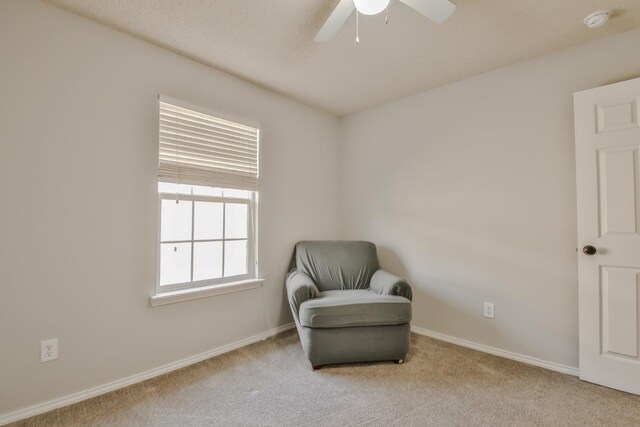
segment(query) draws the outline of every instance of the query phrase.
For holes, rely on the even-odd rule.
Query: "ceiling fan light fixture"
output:
[[[391,0],[353,0],[356,8],[358,12],[367,15],[374,15],[379,13],[386,9],[390,1]]]

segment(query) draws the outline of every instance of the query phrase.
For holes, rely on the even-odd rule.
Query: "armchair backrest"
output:
[[[380,268],[375,244],[364,241],[303,241],[296,244],[295,251],[295,265],[297,269],[309,275],[320,291],[351,289],[368,289],[372,275]]]

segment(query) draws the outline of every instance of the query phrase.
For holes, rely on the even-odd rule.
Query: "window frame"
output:
[[[245,190],[251,194],[249,198],[199,195],[170,192],[162,192],[158,190],[158,206],[157,248],[156,295],[185,290],[215,287],[248,280],[258,279],[257,244],[257,191]],[[162,242],[161,238],[162,216],[162,200],[177,200],[193,203],[197,201],[220,203],[247,204],[247,238],[225,238],[226,226],[225,217],[227,208],[223,208],[223,234],[222,239],[194,239],[193,232],[195,225],[193,220],[195,213],[192,204],[191,240]],[[222,271],[223,277],[213,279],[209,279],[164,285],[160,285],[161,259],[161,248],[163,243],[191,243],[191,262],[190,273],[193,278],[193,252],[194,242],[222,241]],[[238,241],[247,240],[247,274],[224,277],[225,246],[224,241]],[[181,184],[171,180],[158,180],[158,182],[165,182]],[[211,186],[211,188],[222,188]]]

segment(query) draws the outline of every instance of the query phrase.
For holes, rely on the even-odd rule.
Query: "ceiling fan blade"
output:
[[[455,4],[448,0],[398,0],[430,19],[439,24],[448,19],[456,8]]]
[[[325,43],[331,41],[336,35],[352,13],[354,11],[355,7],[353,0],[340,0],[340,1],[313,40],[318,43]]]

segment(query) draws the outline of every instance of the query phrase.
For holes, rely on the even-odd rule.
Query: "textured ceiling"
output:
[[[360,44],[355,44],[355,17],[351,17],[334,40],[326,44],[315,44],[313,38],[331,12],[338,0],[44,0],[53,4],[214,67],[228,72],[306,103],[340,115],[348,114],[535,56],[640,26],[640,0],[454,0],[458,6],[451,18],[438,26],[396,0],[391,0],[388,25],[384,25],[384,15],[360,17]],[[589,30],[581,22],[589,12],[607,8],[616,10],[607,26]]]

